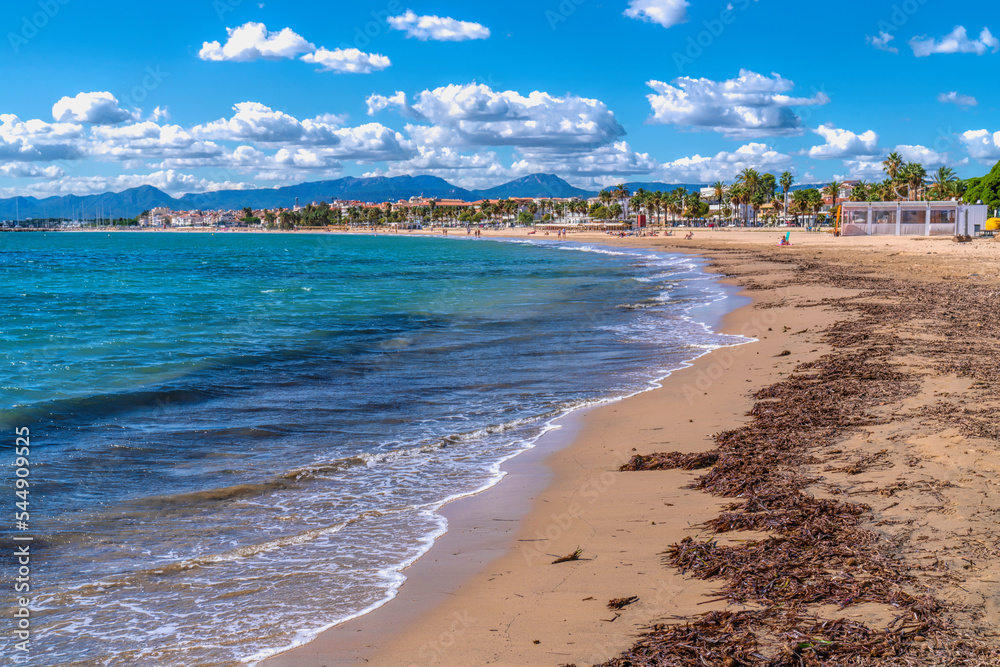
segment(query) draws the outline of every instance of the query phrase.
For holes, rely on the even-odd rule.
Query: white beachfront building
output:
[[[843,202],[840,217],[841,235],[848,236],[894,235],[898,236],[975,235],[984,229],[988,214],[988,207],[984,205],[971,205],[953,201],[901,201],[897,202]]]

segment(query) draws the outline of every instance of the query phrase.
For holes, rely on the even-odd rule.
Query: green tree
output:
[[[927,193],[934,199],[942,200],[949,197],[952,190],[950,184],[959,180],[953,169],[942,165],[931,177],[931,186]]]
[[[899,178],[907,187],[907,199],[915,201],[919,199],[927,174],[925,169],[920,163],[907,163],[902,169],[899,174]]]
[[[980,201],[992,208],[1000,208],[1000,162],[998,162],[989,173],[981,177],[976,177],[968,179],[964,199],[965,203],[975,203]]]
[[[903,158],[895,151],[889,154],[882,164],[885,172],[887,174],[891,181],[895,182],[898,178],[904,163]]]
[[[843,187],[843,183],[834,180],[825,187],[825,194],[832,199],[832,207],[835,208],[838,204],[841,188]]]

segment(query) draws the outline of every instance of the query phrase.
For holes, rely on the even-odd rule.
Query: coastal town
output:
[[[208,210],[177,210],[162,206],[147,210],[134,217],[105,216],[103,210],[96,216],[5,221],[2,229],[108,227],[154,229],[252,228],[256,229],[379,228],[395,231],[440,227],[506,227],[515,226],[576,231],[629,230],[668,226],[723,227],[797,226],[812,229],[841,222],[845,203],[857,221],[858,204],[871,204],[877,209],[899,209],[895,217],[873,221],[877,225],[903,223],[907,216],[915,224],[939,224],[955,224],[960,201],[988,207],[976,216],[975,231],[984,231],[989,208],[1000,208],[995,196],[986,204],[980,198],[980,182],[996,175],[962,181],[950,167],[942,167],[929,176],[921,164],[904,162],[900,155],[891,152],[882,163],[886,178],[874,184],[861,180],[834,181],[824,185],[796,184],[793,174],[786,171],[779,176],[746,168],[732,184],[719,181],[707,186],[678,186],[666,191],[622,183],[602,190],[594,197],[512,197],[466,201],[461,199],[418,196],[382,202],[329,198],[302,204],[297,200],[285,207]],[[939,204],[948,202],[957,203],[953,209]],[[869,205],[864,222],[873,215]],[[932,209],[954,213],[931,214]],[[913,218],[927,212],[921,221]]]

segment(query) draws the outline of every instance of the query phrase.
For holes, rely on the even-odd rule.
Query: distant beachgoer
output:
[[[689,240],[693,239],[694,233],[693,231],[689,231],[687,235],[685,236],[685,240]]]

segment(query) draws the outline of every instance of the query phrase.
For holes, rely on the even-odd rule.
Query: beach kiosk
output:
[[[953,201],[901,201],[897,202],[846,202],[842,204],[839,225],[842,236],[871,236],[884,235],[907,236],[973,236],[984,230],[988,216],[988,207],[984,205],[971,205]]]

